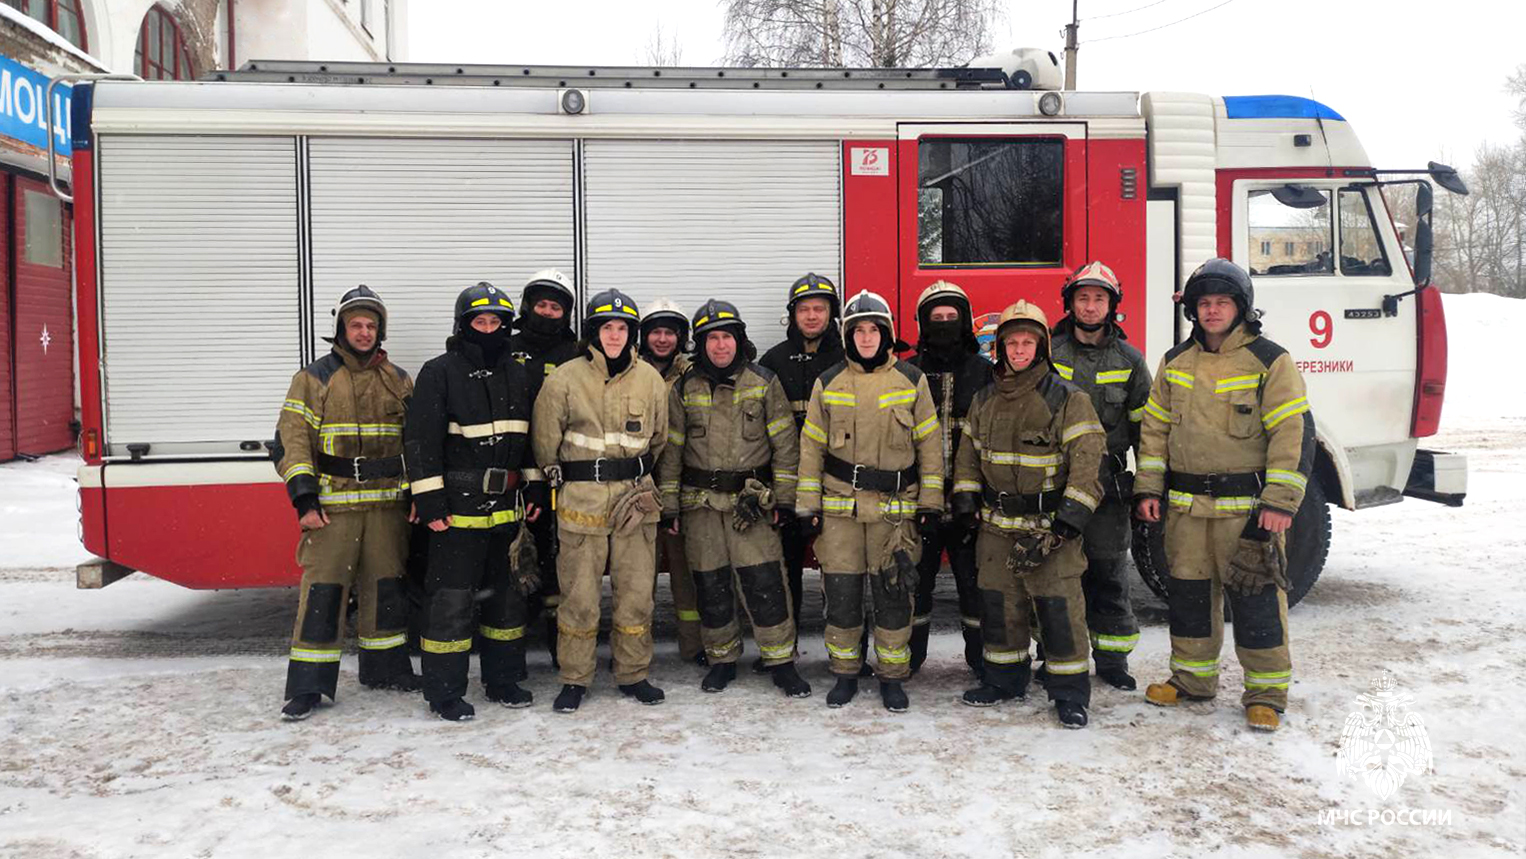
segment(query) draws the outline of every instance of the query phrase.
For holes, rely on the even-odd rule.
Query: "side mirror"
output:
[[[1434,161],[1429,161],[1427,171],[1432,180],[1449,192],[1461,195],[1468,195],[1469,191],[1465,184],[1454,168]]]
[[[1431,283],[1433,247],[1432,217],[1433,192],[1429,183],[1421,181],[1417,185],[1415,209],[1414,260],[1413,268],[1416,288],[1423,287]],[[1465,187],[1460,193],[1467,194]],[[1455,171],[1451,177],[1456,178]],[[1461,186],[1460,180],[1456,183]]]
[[[1327,205],[1329,201],[1325,193],[1309,186],[1288,184],[1271,189],[1271,194],[1276,201],[1284,206],[1297,209],[1312,209]]]

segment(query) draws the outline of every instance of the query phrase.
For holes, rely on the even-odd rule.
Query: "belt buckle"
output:
[[[604,483],[601,473],[601,464],[607,461],[605,457],[597,457],[593,463],[593,482],[598,483]]]
[[[482,487],[485,494],[496,495],[502,495],[507,491],[509,470],[505,468],[487,468],[484,472]]]
[[[854,464],[850,482],[851,487],[855,492],[864,490],[859,484],[859,474],[866,467],[861,464]]]
[[[352,459],[352,467],[353,479],[360,484],[368,481],[363,477],[361,473],[362,463],[368,459],[364,456],[359,456]]]
[[[1216,473],[1209,473],[1204,475],[1204,487],[1206,494],[1215,497],[1218,495],[1218,485],[1220,476]]]
[[[708,489],[712,491],[720,491],[719,487],[720,477],[720,472],[716,470],[709,471]]]

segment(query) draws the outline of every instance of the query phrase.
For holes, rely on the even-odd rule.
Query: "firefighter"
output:
[[[532,437],[535,456],[553,483],[560,483],[556,511],[561,547],[556,566],[563,601],[558,609],[558,657],[564,686],[552,706],[556,712],[576,711],[594,677],[602,577],[607,567],[613,586],[612,650],[616,682],[623,694],[651,706],[662,702],[665,694],[647,680],[652,651],[651,621],[654,597],[656,534],[660,506],[651,474],[667,434],[667,383],[647,362],[634,359],[639,312],[633,300],[615,289],[596,294],[586,309],[579,357],[556,368],[547,379],[533,408]]]
[[[807,698],[812,690],[795,668],[796,629],[776,526],[794,515],[799,446],[792,413],[776,375],[752,361],[757,356],[737,307],[727,301],[709,300],[696,313],[692,325],[698,342],[694,366],[683,374],[669,397],[668,443],[658,464],[664,531],[676,537],[681,532],[699,592],[705,651],[711,666],[700,687],[707,692],[721,692],[734,680],[742,643],[736,605],[739,596],[775,685],[790,697]]]
[[[983,684],[964,693],[964,704],[986,706],[1024,697],[1030,677],[1030,612],[1036,617],[1045,645],[1051,677],[1046,687],[1061,725],[1071,729],[1085,727],[1090,694],[1087,631],[1080,579],[1086,565],[1080,538],[1103,494],[1097,477],[1106,438],[1088,396],[1060,378],[1051,365],[1047,319],[1039,308],[1021,300],[1002,311],[996,334],[998,362],[995,382],[977,394],[968,413],[967,442],[958,449],[951,507],[964,521],[980,520],[977,542],[978,583],[982,593]]]
[[[531,408],[545,379],[555,368],[577,356],[577,337],[571,324],[575,298],[572,281],[556,268],[534,272],[523,287],[515,333],[510,337],[509,348],[514,358],[526,368]],[[555,516],[545,515],[527,524],[532,539],[541,588],[529,596],[530,611],[543,618],[543,635],[554,665],[557,657],[557,606],[560,600],[555,564],[558,548]],[[551,503],[547,481],[534,469],[526,468],[526,498],[548,510]]]
[[[695,584],[684,550],[684,539],[660,527],[657,536],[658,555],[657,570],[667,569],[676,620],[677,641],[681,659],[702,666],[708,665],[701,638],[701,621]],[[640,355],[660,373],[671,389],[689,368],[691,359],[685,354],[688,347],[689,321],[675,304],[666,298],[660,298],[649,304],[640,326]]]
[[[816,379],[828,368],[843,360],[843,346],[839,324],[840,306],[837,290],[829,279],[813,273],[807,273],[792,284],[787,297],[787,338],[769,350],[757,363],[775,374],[788,398],[798,432],[803,426],[809,397]],[[789,580],[793,615],[799,623],[803,596],[803,563],[810,542],[803,536],[798,519],[786,519],[780,530],[785,566]],[[763,659],[754,663],[754,670],[763,670]]]
[[[432,712],[449,722],[473,719],[474,707],[463,700],[475,633],[487,699],[511,708],[530,707],[534,696],[517,684],[526,676],[524,634],[527,621],[525,598],[510,571],[510,547],[518,531],[520,516],[539,518],[538,504],[521,505],[522,467],[526,462],[529,403],[525,368],[512,358],[507,345],[515,308],[508,294],[484,281],[463,291],[454,302],[454,329],[443,354],[427,362],[420,371],[405,430],[405,453],[416,513],[430,530],[425,592],[425,614],[421,639],[424,692]]]
[[[1142,425],[1135,495],[1137,515],[1146,522],[1159,523],[1165,499],[1165,545],[1170,569],[1168,606],[1172,646],[1170,679],[1147,686],[1146,700],[1164,707],[1213,697],[1217,691],[1223,624],[1220,594],[1226,595],[1233,618],[1236,652],[1245,676],[1242,701],[1251,730],[1275,731],[1285,710],[1291,673],[1287,620],[1285,534],[1302,502],[1314,458],[1315,429],[1303,382],[1289,353],[1261,335],[1251,279],[1243,269],[1226,259],[1210,259],[1190,276],[1181,295],[1184,314],[1194,324],[1191,338],[1167,352],[1154,379]]]
[[[391,363],[381,345],[387,334],[387,310],[380,296],[363,284],[345,292],[335,304],[331,352],[295,374],[280,413],[272,453],[302,528],[296,557],[303,570],[282,715],[287,720],[307,719],[325,696],[335,699],[344,612],[353,587],[359,606],[359,680],[365,687],[417,691],[421,686],[406,652],[408,615],[402,580],[409,539],[408,510],[403,484],[403,421],[413,384],[406,373]]]
[[[917,305],[918,327],[917,353],[908,362],[925,372],[940,422],[940,440],[945,466],[945,480],[951,476],[966,414],[975,394],[992,381],[992,363],[982,356],[974,331],[972,310],[966,293],[954,283],[938,280],[922,292]],[[966,664],[978,675],[982,668],[982,643],[980,633],[980,598],[977,580],[975,550],[976,528],[971,520],[959,520],[944,512],[937,529],[923,539],[911,635],[911,670],[914,674],[926,660],[936,578],[946,551],[958,594]]]
[[[1137,684],[1128,671],[1128,656],[1138,642],[1139,628],[1130,603],[1128,575],[1124,560],[1130,544],[1130,510],[1133,492],[1133,475],[1128,469],[1128,451],[1138,446],[1139,428],[1152,379],[1140,351],[1127,342],[1125,333],[1115,322],[1123,290],[1112,270],[1101,262],[1093,262],[1077,270],[1060,291],[1066,314],[1053,329],[1053,362],[1060,376],[1088,394],[1106,434],[1106,449],[1099,476],[1103,490],[1102,501],[1086,526],[1083,545],[1088,564],[1082,579],[1092,654],[1098,677],[1116,688],[1133,691]]]
[[[828,707],[842,707],[855,696],[864,653],[861,647],[865,577],[868,581],[874,605],[874,644],[882,703],[891,712],[904,712],[909,704],[902,683],[909,676],[911,619],[921,540],[937,530],[943,506],[944,469],[939,421],[924,373],[893,356],[894,324],[889,305],[880,295],[864,290],[846,303],[843,326],[847,360],[828,369],[813,384],[801,437],[801,461],[797,501],[804,536],[821,536],[815,547],[821,565],[827,617],[826,644],[836,683],[827,698]]]

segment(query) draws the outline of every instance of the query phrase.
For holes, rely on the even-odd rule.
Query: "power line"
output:
[[[1168,28],[1208,13],[1234,2],[1234,0],[1223,0],[1215,5],[1177,20],[1150,28],[1130,33],[1120,35],[1091,39],[1092,43],[1128,38],[1154,32],[1163,29]]]
[[[1152,8],[1168,1],[1166,0],[1157,0],[1148,4],[1123,11],[1088,17],[1081,20],[1092,21],[1099,20],[1126,15]]]

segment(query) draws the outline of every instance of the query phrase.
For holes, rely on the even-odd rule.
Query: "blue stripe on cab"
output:
[[[1282,95],[1260,95],[1256,96],[1224,96],[1227,118],[1234,119],[1298,118],[1305,119],[1322,119],[1344,121],[1342,116],[1329,107],[1317,101],[1301,97]]]

